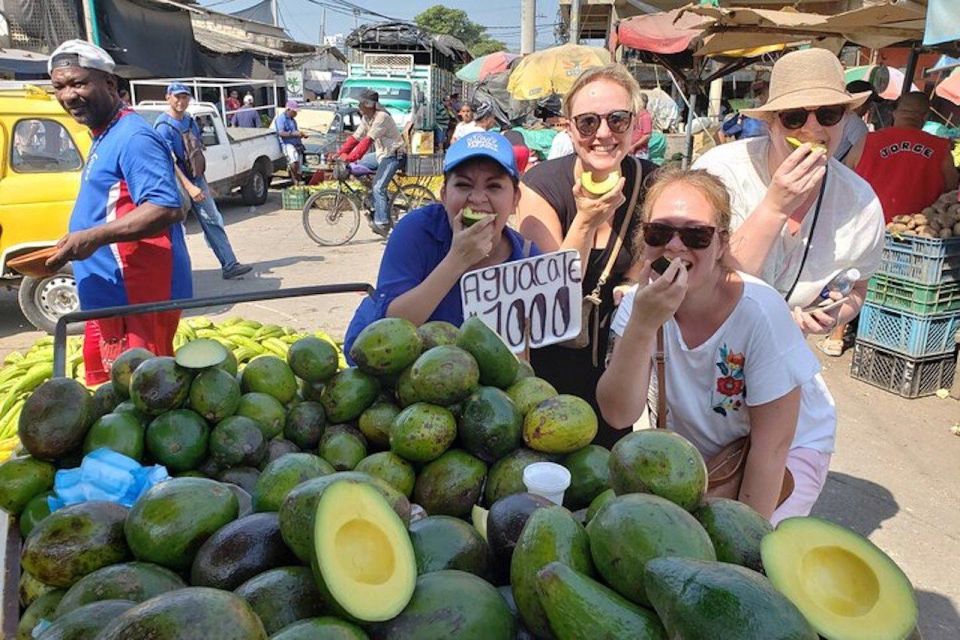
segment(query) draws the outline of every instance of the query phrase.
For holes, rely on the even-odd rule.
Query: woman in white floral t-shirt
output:
[[[628,429],[640,418],[648,398],[657,330],[663,326],[666,376],[667,427],[689,439],[708,460],[734,440],[749,435],[751,443],[739,498],[775,523],[788,516],[808,514],[822,491],[833,450],[836,422],[833,400],[819,375],[819,364],[807,345],[784,300],[772,287],[753,277],[725,266],[729,253],[730,198],[722,182],[703,170],[662,174],[648,192],[638,246],[642,248],[643,268],[638,286],[625,294],[612,326],[612,358],[597,387],[598,400],[605,419],[614,427]],[[782,505],[776,507],[786,466],[794,475],[795,489]],[[672,261],[662,276],[651,271],[651,262],[662,256]]]

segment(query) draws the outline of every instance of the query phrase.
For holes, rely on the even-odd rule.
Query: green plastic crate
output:
[[[921,315],[926,315],[960,310],[960,282],[951,282],[932,285],[924,285],[886,275],[877,274],[868,281],[866,301],[883,306],[902,310]]]
[[[302,210],[310,196],[312,195],[313,190],[305,186],[299,186],[295,187],[288,187],[282,190],[282,208],[290,210]]]

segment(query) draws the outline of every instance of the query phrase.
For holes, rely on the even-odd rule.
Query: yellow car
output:
[[[10,259],[37,249],[53,246],[67,232],[69,219],[80,185],[81,172],[91,144],[89,132],[65,112],[51,93],[37,86],[0,82],[0,141],[3,145],[0,160],[0,278],[7,287],[19,286],[19,303],[24,316],[39,329],[51,332],[59,316],[79,308],[75,282],[69,265],[53,276],[42,278],[23,277],[8,267]]]

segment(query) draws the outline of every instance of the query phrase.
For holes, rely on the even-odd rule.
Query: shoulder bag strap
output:
[[[596,286],[591,294],[592,297],[599,300],[600,293],[610,274],[617,258],[622,247],[629,224],[633,216],[635,207],[639,196],[642,176],[642,166],[636,158],[632,158],[636,166],[634,185],[628,208],[619,228],[610,254]]]
[[[804,250],[801,259],[800,265],[793,283],[784,298],[787,302],[789,307],[789,300],[793,293],[801,277],[803,268],[804,268],[813,239],[816,226],[825,192],[828,176],[828,171],[825,172],[817,199],[810,230]]]
[[[655,363],[657,382],[657,405],[656,428],[661,429],[666,429],[666,415],[667,411],[666,398],[665,363],[664,338],[664,330],[662,325],[657,332],[656,344]]]
[[[530,257],[532,246],[532,242],[528,239],[524,239],[522,250],[522,258],[526,258]]]

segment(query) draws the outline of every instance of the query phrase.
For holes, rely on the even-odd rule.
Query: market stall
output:
[[[558,394],[477,317],[458,328],[439,321],[418,327],[395,317],[373,323],[358,336],[349,354],[352,367],[329,337],[236,319],[216,324],[199,317],[183,322],[175,358],[158,358],[134,348],[115,360],[109,383],[88,391],[65,334],[68,321],[143,312],[142,305],[75,314],[61,321],[54,342],[0,369],[0,379],[17,379],[10,365],[45,362],[43,382],[18,383],[18,447],[0,467],[0,506],[14,518],[7,540],[4,631],[11,638],[185,639],[352,638],[511,640],[521,634],[541,638],[735,638],[755,640],[838,638],[907,638],[917,624],[916,600],[910,582],[890,558],[856,533],[815,518],[793,518],[776,529],[742,502],[706,496],[710,480],[703,460],[691,443],[666,431],[646,430],[628,435],[611,451],[590,444],[598,425],[591,407],[581,398]],[[356,284],[153,304],[156,309],[195,308],[263,298],[370,290]]]

